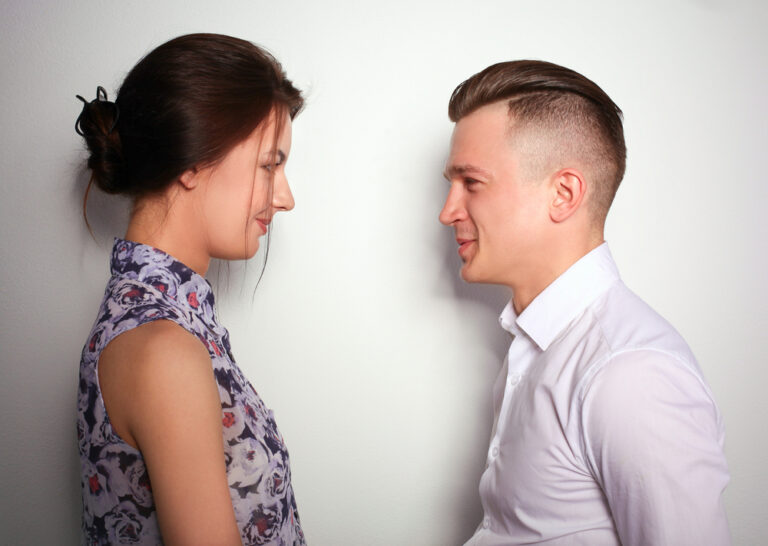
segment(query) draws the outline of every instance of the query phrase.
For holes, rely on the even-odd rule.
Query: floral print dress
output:
[[[205,279],[169,255],[155,248],[116,238],[111,261],[112,274],[94,326],[83,350],[80,368],[77,429],[81,467],[83,544],[92,545],[121,544],[162,544],[149,476],[141,452],[127,444],[112,430],[98,383],[97,364],[101,351],[117,335],[153,320],[171,320],[197,336],[208,349],[221,400],[224,450],[231,499],[243,543],[249,545],[299,546],[305,544],[292,488],[288,454],[273,417],[235,362],[230,350],[229,333],[216,320],[212,288]]]

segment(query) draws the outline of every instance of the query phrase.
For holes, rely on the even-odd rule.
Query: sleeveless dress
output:
[[[119,334],[154,320],[171,320],[197,336],[208,349],[221,400],[224,450],[231,499],[243,543],[247,545],[305,546],[292,487],[288,453],[273,417],[235,362],[230,351],[229,334],[217,321],[211,287],[205,279],[169,255],[152,247],[116,238],[111,257],[111,275],[96,321],[82,352],[79,377],[77,430],[81,468],[83,544],[92,545],[121,544],[162,544],[149,477],[141,452],[126,443],[112,430],[98,383],[97,364],[102,349]]]

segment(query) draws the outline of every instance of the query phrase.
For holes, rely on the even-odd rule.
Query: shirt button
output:
[[[519,383],[521,378],[520,375],[516,374],[512,374],[509,378],[509,383],[511,386],[515,386]]]
[[[490,518],[486,516],[483,521],[482,526],[483,524],[483,528],[488,529],[490,525]]]
[[[497,447],[493,447],[492,451],[492,455],[494,458],[498,456],[499,452],[499,448]]]

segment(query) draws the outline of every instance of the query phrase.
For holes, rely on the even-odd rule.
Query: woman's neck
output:
[[[185,203],[181,203],[186,197],[185,193],[176,191],[160,196],[145,197],[135,203],[125,236],[126,239],[151,246],[167,253],[186,265],[202,276],[206,274],[210,261],[210,256],[207,252],[203,235],[197,228],[199,221],[195,221],[194,208]]]

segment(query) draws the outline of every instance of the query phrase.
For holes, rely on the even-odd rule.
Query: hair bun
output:
[[[90,153],[87,163],[92,172],[93,180],[99,188],[108,193],[115,194],[124,192],[125,188],[124,182],[123,155],[122,145],[117,126],[119,119],[119,110],[116,104],[107,99],[107,94],[103,87],[98,86],[96,98],[89,102],[78,94],[77,98],[83,102],[83,108],[75,123],[75,131],[84,138]]]

